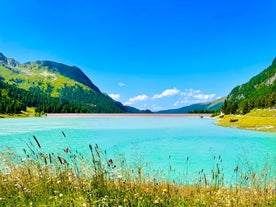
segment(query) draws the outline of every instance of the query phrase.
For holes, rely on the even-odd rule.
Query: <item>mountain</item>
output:
[[[37,94],[33,96],[39,98],[36,102],[28,103],[37,108],[35,109],[40,112],[79,112],[102,113],[137,113],[144,112],[137,109],[133,109],[123,105],[100,91],[98,87],[94,85],[90,79],[86,76],[80,68],[74,66],[70,66],[60,63],[49,61],[44,61],[28,62],[22,64],[15,60],[14,59],[5,57],[1,52],[0,55],[0,80],[6,84],[2,84],[2,90],[9,88],[8,90],[16,90],[13,88],[10,89],[8,85],[10,85],[24,90],[31,94]],[[9,97],[7,92],[4,92],[6,99],[16,99],[16,97]],[[18,101],[24,105],[24,99]]]
[[[212,102],[200,103],[194,104],[180,108],[176,109],[164,110],[156,112],[156,113],[171,114],[185,113],[201,111],[216,111],[221,108],[226,98],[225,97],[216,100]]]
[[[271,65],[260,73],[252,78],[246,83],[236,87],[231,91],[226,100],[223,106],[223,110],[226,114],[231,113],[245,113],[249,112],[252,108],[265,108],[272,107],[276,105],[276,57]]]
[[[97,92],[101,92],[100,91],[83,72],[82,70],[77,67],[73,66],[69,66],[61,63],[58,63],[50,61],[37,61],[36,64],[40,66],[39,67],[43,69],[44,68],[48,69],[48,71],[55,73],[59,73],[66,77],[75,81],[81,83]],[[31,63],[27,64],[25,64],[28,68],[29,66],[27,65],[31,64]]]

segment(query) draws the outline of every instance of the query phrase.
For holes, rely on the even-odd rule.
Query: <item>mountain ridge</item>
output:
[[[58,72],[67,77],[83,84],[89,87],[98,92],[100,92],[99,88],[92,83],[92,82],[81,69],[75,66],[69,66],[62,63],[55,62],[53,61],[44,60],[42,61],[36,61],[37,64],[41,65],[41,67],[46,67],[50,70],[48,71],[57,72]]]
[[[138,109],[130,108],[114,100],[106,94],[102,93],[98,87],[91,81],[81,69],[75,66],[69,66],[64,64],[46,60],[42,61],[28,62],[22,64],[12,58],[8,58],[0,52],[0,76],[2,81],[14,86],[28,91],[34,93],[55,98],[54,100],[50,98],[48,104],[53,105],[53,107],[48,107],[39,100],[38,101],[41,105],[37,106],[34,104],[40,112],[44,112],[48,113],[55,112],[61,112],[65,106],[68,106],[66,110],[71,112],[78,111],[83,111],[91,113],[138,113],[145,112]],[[3,87],[7,87],[4,83]]]
[[[193,104],[188,106],[180,107],[182,108],[172,109],[164,110],[156,112],[155,113],[173,114],[184,113],[188,113],[198,111],[216,111],[220,109],[223,104],[226,97],[225,97],[218,99],[211,102],[199,103]]]
[[[274,107],[276,104],[276,59],[275,57],[270,66],[269,66],[258,74],[253,77],[245,83],[241,85],[234,87],[227,97],[227,98],[222,108],[226,114],[233,113],[231,114],[240,113],[247,114],[252,108],[263,108]]]

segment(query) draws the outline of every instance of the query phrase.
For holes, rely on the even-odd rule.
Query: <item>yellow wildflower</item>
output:
[[[159,204],[159,200],[155,199],[157,200],[154,200],[154,204]]]
[[[128,198],[126,196],[123,201],[124,203],[128,203]]]

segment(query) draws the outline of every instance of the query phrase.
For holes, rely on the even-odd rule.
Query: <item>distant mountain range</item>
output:
[[[3,101],[5,96],[5,103],[8,104],[18,99],[18,105],[26,105],[27,98],[22,98],[19,96],[13,96],[14,93],[19,93],[17,89],[22,89],[20,93],[22,94],[24,90],[28,92],[23,94],[37,100],[32,100],[32,103],[28,103],[28,104],[37,108],[37,110],[50,113],[51,112],[79,112],[102,113],[149,113],[149,110],[139,110],[133,107],[125,106],[119,102],[116,101],[107,95],[101,92],[99,88],[93,84],[91,80],[84,74],[82,70],[77,67],[49,61],[43,61],[29,62],[21,64],[13,58],[8,58],[1,53],[0,54],[0,80],[6,84],[2,84],[2,97],[0,97]]]
[[[201,111],[203,112],[205,111],[210,112],[219,110],[223,104],[226,98],[227,97],[222,97],[224,98],[221,98],[211,102],[200,103],[194,104],[187,106],[176,109],[163,110],[155,113],[170,114],[186,113],[201,112]]]
[[[121,103],[114,100],[107,95],[101,92],[99,88],[93,84],[91,80],[86,76],[80,68],[74,66],[70,66],[60,63],[49,61],[40,61],[23,63],[23,64],[12,58],[8,58],[1,53],[0,54],[0,81],[5,82],[0,89],[5,96],[2,95],[2,105],[6,105],[6,109],[2,108],[2,113],[9,111],[7,107],[11,110],[17,107],[17,111],[25,108],[29,106],[35,107],[38,112],[54,113],[58,112],[71,113],[77,112],[100,113],[151,113],[151,110],[140,110],[129,106],[125,106]],[[156,112],[159,113],[185,113],[203,110],[214,111],[219,109],[225,99],[220,99],[213,102],[195,104],[177,109]],[[17,94],[23,94],[27,97],[22,97]]]
[[[236,87],[232,90],[228,96],[211,102],[203,103],[199,103],[177,109],[163,110],[155,113],[166,113],[170,114],[177,113],[184,113],[206,111],[215,111],[221,108],[224,113],[228,114],[232,113],[233,114],[241,113],[246,114],[252,109],[257,108],[263,108],[276,107],[276,57],[270,66],[266,69],[257,75],[252,78],[246,83]]]

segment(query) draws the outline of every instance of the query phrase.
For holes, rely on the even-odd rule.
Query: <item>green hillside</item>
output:
[[[233,114],[238,113],[248,113],[251,109],[256,108],[265,108],[274,107],[276,104],[276,57],[271,65],[266,69],[251,79],[246,83],[240,86],[235,87],[228,96],[224,104],[222,109],[226,114],[233,113]]]
[[[132,112],[139,113],[139,110],[129,110],[129,108],[114,100],[107,95],[102,93],[80,69],[74,66],[68,66],[64,64],[48,61],[43,61],[29,62],[22,64],[15,60],[14,59],[5,57],[1,52],[0,55],[0,76],[3,82],[7,84],[2,87],[9,87],[8,85],[11,85],[17,88],[23,89],[31,94],[40,94],[40,96],[36,96],[38,99],[36,104],[30,104],[36,108],[36,111],[49,113],[58,112],[78,112],[101,113],[119,113]],[[16,100],[19,98],[6,95],[5,99],[11,99]],[[25,106],[24,100],[17,100]],[[47,96],[49,101],[43,101]],[[4,99],[3,95],[0,97],[3,101]],[[66,106],[70,109],[65,109]]]
[[[59,98],[53,97],[47,94],[40,91],[28,91],[6,83],[0,80],[0,114],[19,114],[23,111],[27,111],[27,107],[35,107],[38,115],[42,112],[62,112],[66,113],[83,112],[87,112],[87,109],[68,103],[60,103]]]
[[[34,64],[37,64],[41,69],[45,69],[45,68],[49,71],[55,73],[59,73],[66,77],[70,79],[78,82],[83,84],[83,85],[87,86],[95,91],[100,92],[100,91],[91,81],[82,71],[82,70],[77,67],[73,66],[68,66],[64,64],[48,61],[38,61]],[[29,67],[28,64],[24,64],[28,67]],[[31,64],[33,63],[28,63]]]
[[[200,103],[194,104],[176,109],[164,110],[156,112],[157,113],[171,114],[186,113],[191,113],[210,112],[214,112],[220,109],[224,102],[225,98],[225,97],[216,100],[212,102]]]

